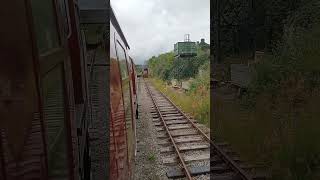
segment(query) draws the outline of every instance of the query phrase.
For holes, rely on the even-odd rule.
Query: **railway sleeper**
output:
[[[185,124],[189,124],[189,121],[187,120],[170,120],[166,121],[166,124],[169,125]],[[160,121],[154,121],[154,125],[157,126],[163,126],[163,123]],[[191,121],[196,124],[198,123],[196,121]]]
[[[161,111],[162,116],[164,117],[168,117],[169,115],[169,117],[174,116],[183,116],[180,112],[176,111],[164,111],[166,112]]]
[[[185,130],[178,129],[180,130],[172,130],[170,133],[172,137],[184,136],[191,135],[198,135],[198,132],[197,131],[193,129],[187,130],[183,129]],[[156,137],[161,138],[168,138],[168,135],[165,133],[166,134],[162,133]]]
[[[181,115],[182,116],[167,117],[169,116],[165,117],[164,118],[165,121],[170,120],[181,120],[185,119],[185,117]]]
[[[161,108],[160,110],[161,112],[172,111],[179,111],[174,107],[167,107],[165,108]]]
[[[184,160],[184,162],[189,163],[189,162],[198,161],[209,160],[210,158],[210,154],[208,153],[204,154],[196,155],[182,155]],[[166,157],[162,159],[163,164],[168,165],[173,165],[179,162],[178,160],[178,156],[173,156],[175,157]]]
[[[184,145],[179,145],[178,147],[179,151],[184,151],[197,150],[201,150],[210,148],[210,145],[208,144],[182,144]],[[163,153],[174,152],[174,148],[169,146],[170,147],[164,147],[160,149],[160,152]]]
[[[204,174],[208,174],[210,171],[210,166],[192,166],[188,168],[189,172],[190,172],[191,176],[195,176]],[[180,168],[175,167],[171,167],[167,172],[166,174],[168,178],[181,178],[185,177],[185,175],[182,169]]]
[[[152,115],[152,118],[155,119],[160,117],[156,114],[157,115]]]
[[[179,111],[175,110],[169,111],[161,111],[160,109],[161,114],[164,116],[174,114],[182,115]]]
[[[186,121],[186,119],[182,116],[179,116],[175,117],[165,117],[162,119],[166,121],[166,122],[170,121],[177,120],[181,121],[182,120]],[[152,119],[154,120],[152,121],[161,122],[163,121],[160,121],[159,117],[156,117]],[[192,119],[193,122],[196,122],[194,121],[196,120]]]
[[[190,129],[193,127],[191,125],[187,124],[180,124],[178,125],[168,125],[168,129],[171,130],[186,129]],[[159,131],[163,131],[166,129],[163,127],[156,127],[156,130]]]
[[[187,143],[196,142],[203,141],[203,138],[200,136],[184,136],[182,137],[178,137],[174,138],[174,140],[176,144],[183,143]],[[163,141],[157,144],[165,146],[172,144],[171,143],[169,139],[168,137],[167,139],[166,139]]]

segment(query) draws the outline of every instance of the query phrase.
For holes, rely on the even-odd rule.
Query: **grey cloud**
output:
[[[141,64],[152,56],[173,50],[173,45],[178,41],[183,41],[184,35],[185,34],[189,33],[192,41],[200,41],[200,38],[205,38],[208,44],[210,41],[210,0],[111,0],[111,4],[114,10],[120,25],[126,37],[131,49],[130,55],[131,54],[137,64]]]

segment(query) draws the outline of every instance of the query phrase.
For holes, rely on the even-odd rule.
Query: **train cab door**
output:
[[[33,179],[73,179],[73,158],[70,131],[70,120],[72,116],[71,108],[73,100],[73,96],[70,85],[69,58],[66,41],[69,34],[69,21],[67,9],[67,0],[33,0],[29,1],[11,0],[4,1],[0,9],[1,14],[0,19],[6,25],[1,28],[1,38],[0,57],[2,64],[0,68],[0,162],[0,179],[8,180]]]
[[[0,179],[4,180],[45,179],[47,173],[46,160],[45,141],[43,131],[43,125],[41,117],[40,96],[38,85],[37,70],[37,66],[35,60],[35,54],[32,41],[32,32],[30,22],[30,11],[27,1],[16,0],[2,1],[0,8],[0,20],[2,24],[0,32],[0,37],[1,41],[0,46],[0,140]]]
[[[68,40],[71,35],[71,25],[68,4],[68,0],[31,0],[30,3],[33,25],[35,43],[37,48],[36,52],[37,60],[39,67],[39,76],[41,100],[41,106],[43,117],[44,135],[46,147],[48,174],[48,179],[74,179],[73,158],[71,132],[72,134],[71,120],[73,118],[74,97],[73,92],[70,59],[68,45]]]

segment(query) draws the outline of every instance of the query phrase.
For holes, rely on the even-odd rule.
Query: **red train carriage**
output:
[[[9,180],[40,179],[91,179],[127,179],[134,176],[132,172],[136,147],[135,132],[135,119],[137,111],[136,73],[133,61],[128,54],[129,46],[112,11],[110,23],[105,20],[108,14],[106,10],[98,10],[93,12],[93,19],[85,14],[80,26],[78,1],[69,0],[41,0],[28,1],[12,0],[4,2],[0,9],[2,13],[1,20],[6,26],[1,27],[0,40],[1,38],[0,57],[1,61],[0,74],[0,179]],[[100,162],[94,165],[95,173],[91,172],[91,161]],[[110,24],[110,47],[107,31]],[[110,167],[110,176],[106,173]],[[110,92],[111,103],[108,102]],[[108,57],[110,48],[110,62]],[[110,77],[110,91],[108,85]],[[110,152],[106,151],[110,146]]]
[[[119,23],[118,23],[113,11],[112,12],[110,18],[110,83],[111,87],[110,92],[111,101],[110,126],[110,179],[133,179],[134,160],[136,148],[135,128],[136,106],[136,74],[134,65],[132,60],[128,54],[130,48],[121,30]]]
[[[29,1],[12,0],[3,2],[0,8],[1,13],[0,20],[6,25],[1,27],[0,40],[1,38],[0,56],[1,61],[0,72],[0,179],[9,180],[40,179],[90,179],[90,174],[88,136],[88,121],[84,118],[88,109],[87,84],[87,73],[84,40],[80,29],[77,2],[72,0],[39,0]]]

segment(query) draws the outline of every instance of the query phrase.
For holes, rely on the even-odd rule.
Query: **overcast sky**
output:
[[[125,36],[129,44],[132,57],[134,58],[136,64],[141,64],[153,56],[156,56],[162,53],[173,50],[175,42],[184,41],[184,34],[190,34],[190,41],[199,41],[203,37],[208,44],[210,41],[210,0],[111,0],[111,5],[113,9]]]

